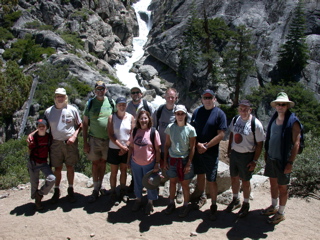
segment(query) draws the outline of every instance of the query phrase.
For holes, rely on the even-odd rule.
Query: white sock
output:
[[[239,194],[233,194],[233,198],[238,199],[239,199]]]
[[[272,199],[272,205],[273,207],[277,207],[278,205],[278,198],[274,199],[273,197]]]
[[[284,214],[285,206],[279,206],[278,212],[281,214]]]
[[[69,184],[69,188],[74,188],[72,187],[74,186]]]
[[[243,202],[248,203],[249,203],[249,198],[244,198]]]
[[[182,187],[181,183],[177,183],[177,190],[178,192],[182,192]]]
[[[99,182],[93,182],[93,184],[94,190],[99,191],[100,187],[100,186]]]

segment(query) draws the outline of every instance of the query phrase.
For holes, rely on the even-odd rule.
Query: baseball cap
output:
[[[41,124],[47,126],[47,121],[44,119],[38,119],[36,123],[37,126]]]
[[[116,100],[116,104],[121,103],[127,103],[126,98],[122,97],[118,97]]]
[[[137,90],[141,93],[142,93],[141,89],[138,87],[132,87],[130,90],[131,93],[133,90]]]
[[[212,90],[208,89],[207,89],[201,94],[204,95],[208,95],[215,96],[214,92]]]
[[[66,95],[66,90],[63,88],[58,88],[55,90],[55,94]]]
[[[185,106],[183,105],[176,105],[175,110],[174,108],[174,112],[183,111],[181,112],[187,113],[187,110]]]
[[[245,100],[240,100],[238,104],[239,106],[242,105],[251,107],[252,105],[249,100],[243,99]]]
[[[102,81],[97,81],[95,85],[95,89],[99,87],[107,88],[106,87],[106,86],[104,82]]]

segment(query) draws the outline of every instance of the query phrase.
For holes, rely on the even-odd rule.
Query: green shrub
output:
[[[35,21],[31,22],[27,22],[25,25],[26,28],[34,29],[43,30],[53,30],[53,26],[51,25],[44,25],[42,24],[38,21]]]
[[[305,141],[306,147],[301,155],[297,155],[297,156],[293,166],[293,171],[292,175],[293,179],[292,184],[290,190],[290,194],[292,195],[307,196],[311,193],[317,193],[320,189],[320,161],[319,163],[320,155],[320,137],[316,136],[311,133],[305,134]]]
[[[18,11],[10,13],[4,15],[3,19],[4,21],[2,26],[5,28],[11,28],[14,24],[20,17],[22,15],[21,11]]]
[[[0,41],[7,42],[9,40],[15,39],[14,38],[14,37],[10,31],[5,28],[1,27],[0,28]]]
[[[66,42],[74,47],[74,49],[79,49],[83,50],[84,48],[84,43],[77,34],[65,33],[60,34],[61,38],[65,40],[65,42]]]

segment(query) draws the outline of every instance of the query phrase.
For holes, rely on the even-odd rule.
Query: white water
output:
[[[117,75],[119,79],[123,84],[129,88],[139,86],[138,82],[136,78],[136,74],[129,72],[134,63],[141,59],[144,54],[143,46],[146,44],[148,34],[152,25],[150,17],[151,13],[148,8],[152,0],[141,0],[132,6],[135,10],[138,21],[139,27],[139,36],[134,38],[133,39],[133,50],[132,57],[127,57],[126,62],[124,65],[117,64],[115,67],[117,71]],[[148,15],[149,19],[148,24],[140,18],[139,12],[144,12]],[[159,96],[157,96],[153,103],[157,105],[164,103],[164,99]],[[143,87],[140,89],[145,90]]]

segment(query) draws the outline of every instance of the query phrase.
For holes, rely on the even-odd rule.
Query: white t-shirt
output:
[[[49,107],[45,112],[45,115],[48,121],[52,135],[54,140],[66,141],[67,140],[72,136],[78,127],[82,122],[78,110],[73,106],[68,104],[65,108],[58,109],[54,106]]]
[[[240,116],[236,119],[236,122],[234,123],[235,118],[231,122],[229,126],[230,131],[233,133],[233,139],[231,147],[231,149],[236,151],[240,153],[253,152],[255,151],[255,148],[253,132],[251,130],[251,119],[252,115],[247,121],[242,120]],[[256,140],[257,142],[261,142],[265,140],[265,136],[262,124],[261,123],[256,117],[255,119],[255,132]]]
[[[122,145],[126,145],[126,142],[129,140],[130,136],[131,127],[132,115],[128,113],[126,113],[123,119],[119,119],[117,115],[118,114],[113,114],[112,119],[113,125],[113,129],[115,137]],[[113,149],[119,149],[119,147],[114,143],[110,140],[109,143],[109,147]]]

